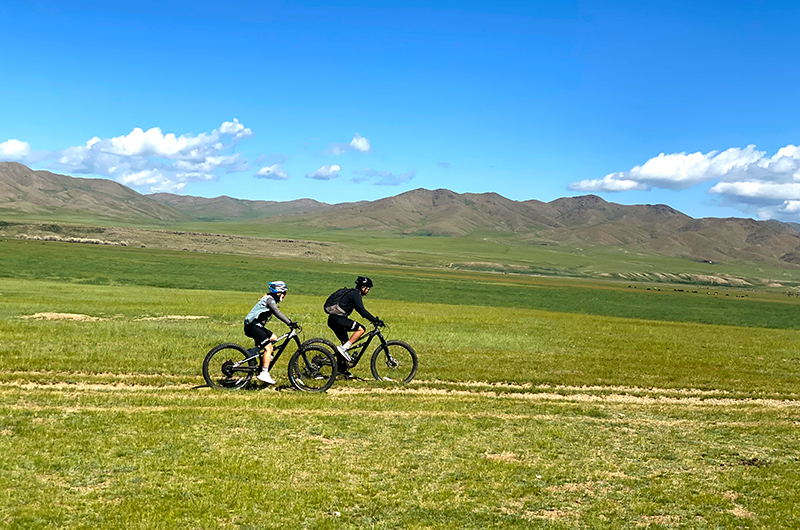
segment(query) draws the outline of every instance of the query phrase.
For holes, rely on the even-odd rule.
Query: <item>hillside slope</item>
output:
[[[514,201],[494,193],[460,194],[444,189],[418,189],[375,201],[331,205],[307,199],[284,202],[242,200],[224,196],[211,199],[167,194],[142,195],[111,180],[74,178],[42,171],[33,171],[20,164],[0,162],[0,213],[7,212],[34,214],[56,220],[73,214],[112,223],[174,224],[202,221],[245,220],[252,223],[268,222],[274,230],[282,226],[320,230],[350,230],[383,232],[396,235],[461,237],[476,234],[491,238],[493,234],[520,245],[559,245],[567,247],[606,246],[620,250],[653,253],[702,261],[743,260],[785,265],[800,265],[800,235],[796,226],[788,223],[737,218],[719,219],[714,218],[694,219],[666,205],[622,205],[608,202],[595,195],[562,198],[546,203],[537,200]]]
[[[393,197],[327,211],[298,216],[279,216],[270,221],[317,228],[373,230],[409,235],[454,236],[491,232],[510,234],[531,244],[551,244],[572,246],[597,245],[652,252],[704,261],[730,259],[789,264],[800,264],[800,233],[789,223],[735,218],[722,219],[710,218],[696,220],[666,205],[622,205],[608,202],[594,195],[558,199],[548,203],[533,200],[520,202],[505,198],[495,193],[475,194],[459,194],[443,189],[433,190],[417,189]]]
[[[443,189],[432,190],[418,189],[395,196],[301,217],[288,215],[280,221],[292,221],[298,224],[322,228],[375,230],[414,235],[432,235],[461,236],[478,231],[531,232],[547,228],[554,221],[546,216],[540,216],[522,203],[510,200],[494,193],[480,194],[459,194]]]
[[[160,203],[116,182],[107,179],[85,178],[75,178],[43,171],[34,171],[20,163],[4,162],[0,164],[0,211],[47,216],[59,217],[82,216],[111,221],[162,223],[172,223],[189,220],[189,216],[173,208]]]
[[[202,220],[212,221],[219,220],[248,219],[285,214],[305,214],[329,210],[336,207],[310,199],[302,199],[284,202],[243,200],[224,196],[217,197],[212,199],[163,193],[146,195],[151,199]]]

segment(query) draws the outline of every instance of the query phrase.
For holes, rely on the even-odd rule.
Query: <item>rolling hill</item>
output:
[[[129,188],[111,180],[92,178],[76,178],[43,171],[34,171],[19,163],[5,162],[0,164],[0,214],[19,214],[58,219],[93,218],[99,221],[158,224],[173,223],[190,220],[190,216],[167,205],[140,194]]]
[[[146,196],[158,202],[204,221],[214,221],[258,218],[286,214],[305,214],[325,211],[339,207],[316,201],[312,199],[301,199],[283,202],[271,201],[254,201],[237,199],[226,196],[222,196],[211,199],[165,193],[157,193]]]
[[[179,226],[188,223],[238,220],[250,223],[267,223],[272,227],[282,226],[342,230],[383,232],[397,235],[461,237],[476,234],[511,238],[522,244],[580,247],[586,245],[605,246],[632,251],[643,251],[704,261],[736,260],[759,261],[788,266],[800,265],[800,234],[794,224],[738,218],[714,218],[694,219],[666,205],[619,205],[593,195],[557,199],[547,203],[535,200],[515,201],[494,193],[460,194],[444,189],[418,189],[375,201],[332,205],[306,199],[283,202],[241,200],[229,197],[205,198],[167,194],[142,195],[111,180],[77,178],[32,170],[20,164],[0,162],[0,213],[8,216],[33,215],[59,221],[77,215],[107,223],[130,222]]]

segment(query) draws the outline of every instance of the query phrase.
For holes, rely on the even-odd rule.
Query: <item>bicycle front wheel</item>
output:
[[[319,345],[313,344],[307,347],[302,347],[295,352],[289,362],[288,375],[290,382],[297,390],[309,392],[325,392],[334,383],[337,373],[336,361],[334,355],[326,348]]]
[[[320,337],[316,337],[318,338],[313,338],[309,339],[302,343],[303,348],[307,348],[308,346],[316,344],[317,345],[323,345],[331,350],[332,354],[336,352],[336,347],[337,345],[333,342],[327,339]]]
[[[213,348],[209,351],[204,360],[202,369],[204,378],[209,387],[216,389],[237,390],[247,385],[252,378],[257,366],[257,358],[247,359],[252,356],[240,345],[233,343],[223,343]]]
[[[375,379],[382,381],[387,381],[408,383],[413,379],[417,371],[418,365],[417,355],[411,346],[402,341],[396,340],[392,340],[378,347],[373,354],[371,360],[371,370]]]

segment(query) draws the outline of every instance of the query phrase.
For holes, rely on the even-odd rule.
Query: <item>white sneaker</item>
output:
[[[255,377],[259,380],[265,383],[270,384],[276,384],[276,382],[271,376],[267,369],[262,369],[262,371]]]
[[[352,362],[352,359],[349,354],[348,351],[341,346],[336,346],[336,348],[339,354],[343,356],[346,361],[351,362]]]

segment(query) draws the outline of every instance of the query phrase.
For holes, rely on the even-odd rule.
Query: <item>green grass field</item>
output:
[[[9,528],[218,528],[638,528],[789,528],[800,518],[796,478],[800,472],[800,335],[797,300],[771,292],[719,290],[716,295],[647,285],[405,267],[375,267],[125,248],[0,241],[0,522]],[[338,381],[326,395],[308,395],[289,388],[284,357],[273,370],[279,386],[226,393],[206,389],[199,369],[205,352],[219,341],[245,341],[240,322],[270,278],[285,279],[292,291],[281,307],[292,318],[303,322],[306,336],[330,337],[321,308],[325,295],[363,271],[377,280],[366,306],[390,324],[389,336],[411,342],[421,358],[416,381],[402,386],[371,381],[365,361],[353,371],[364,380]]]

